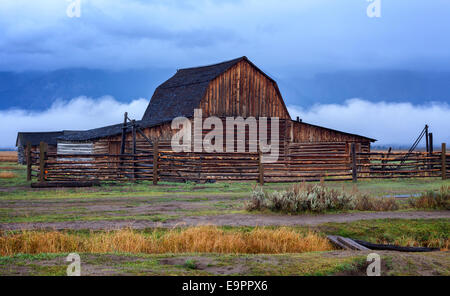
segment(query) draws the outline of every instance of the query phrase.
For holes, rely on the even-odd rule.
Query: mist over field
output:
[[[317,104],[307,108],[295,105],[287,105],[292,118],[300,117],[305,122],[361,135],[377,139],[376,145],[410,146],[426,124],[430,124],[430,131],[434,133],[435,145],[445,142],[450,143],[450,135],[448,131],[450,124],[450,106],[445,103],[436,103],[424,105],[415,105],[407,103],[372,102],[360,99],[351,99],[342,104]],[[29,111],[22,109],[0,111],[0,147],[5,148],[14,147],[18,131],[54,131],[56,126],[60,130],[82,130],[120,123],[124,112],[128,112],[131,118],[141,120],[149,101],[142,98],[133,100],[128,103],[120,102],[110,96],[100,98],[78,97],[68,101],[57,101],[49,108],[43,111]]]
[[[371,102],[359,99],[351,99],[342,104],[320,104],[314,105],[310,108],[305,108],[293,105],[288,106],[291,115],[294,119],[297,115],[306,122],[320,125],[331,128],[362,135],[379,140],[373,145],[391,145],[397,147],[409,147],[415,140],[426,124],[430,126],[430,132],[433,132],[435,146],[440,145],[441,142],[450,142],[450,105],[446,103],[433,103],[425,105],[414,105],[410,103],[380,102]],[[425,143],[423,139],[421,146]]]

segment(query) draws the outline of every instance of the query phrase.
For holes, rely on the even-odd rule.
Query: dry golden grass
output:
[[[0,172],[0,179],[6,179],[15,178],[17,175],[15,173],[11,172]]]
[[[3,234],[0,238],[0,255],[8,256],[20,253],[32,254],[78,252],[96,253],[119,252],[156,254],[165,253],[192,253],[199,252],[203,253],[264,254],[299,253],[303,252],[332,250],[333,248],[327,239],[312,232],[305,234],[301,234],[290,229],[284,228],[275,229],[257,228],[249,232],[235,231],[225,231],[213,226],[199,226],[178,230],[172,230],[162,235],[156,232],[145,234],[128,229],[85,235],[72,234],[54,231],[50,232],[25,231],[10,235]]]
[[[18,160],[17,151],[0,151],[0,162],[17,162]]]

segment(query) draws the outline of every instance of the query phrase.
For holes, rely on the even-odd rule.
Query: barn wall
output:
[[[211,82],[203,99],[200,106],[205,116],[215,115],[216,116],[241,116],[245,118],[250,116],[257,117],[278,117],[284,119],[291,119],[287,111],[275,83],[269,79],[249,63],[245,61],[241,61]]]
[[[171,123],[167,123],[162,125],[143,129],[143,133],[152,141],[157,139],[160,141],[170,141],[172,137],[179,130],[171,130]],[[121,135],[116,135],[118,136],[96,140],[94,144],[96,153],[102,153],[119,154],[121,146]],[[279,125],[279,130],[280,152],[284,147],[288,136],[287,127],[289,121],[285,120],[280,120]],[[137,147],[137,152],[151,151],[151,145],[138,133],[136,133]],[[131,153],[132,149],[132,134],[129,129],[126,135],[126,140],[125,153]],[[223,138],[224,150],[225,152],[226,142],[226,118],[221,116],[224,134]],[[246,126],[246,137],[245,135],[246,142],[245,146],[247,151],[250,137],[248,126]],[[191,136],[193,142],[194,136],[194,124],[191,118],[191,124],[192,132]],[[203,129],[203,137],[208,133],[214,129]],[[237,140],[238,142],[237,132],[235,126],[235,147],[237,147]],[[271,136],[270,127],[270,121],[268,121],[269,130],[267,135],[269,140]]]
[[[347,143],[349,147],[351,143],[356,143],[357,151],[370,152],[370,141],[366,138],[352,135],[335,131],[329,129],[311,125],[305,123],[288,120],[280,120],[279,132],[280,148],[280,153],[282,153],[287,142],[302,143],[329,143],[334,142]],[[94,142],[94,152],[100,154],[119,154],[121,146],[121,134],[113,137],[99,139]],[[167,123],[162,125],[143,129],[144,134],[151,140],[170,141],[172,137],[178,130],[171,130],[171,123]],[[152,148],[138,132],[136,135],[137,141],[137,153],[150,151]],[[131,153],[132,149],[132,134],[130,130],[126,133],[126,153]],[[248,128],[246,128],[246,149],[248,149],[248,141],[250,138]],[[226,130],[226,117],[221,117],[223,125],[224,131]],[[203,137],[212,130],[203,129]],[[191,119],[192,131],[192,138],[193,140],[194,125]],[[226,141],[225,134],[223,139],[225,147]],[[234,140],[237,142],[237,135]],[[268,133],[270,139],[270,130]],[[347,152],[349,152],[349,148],[347,148]]]
[[[18,150],[16,151],[18,151],[17,156],[18,154],[18,164],[26,164],[25,150],[23,146],[18,146]]]
[[[370,141],[366,138],[354,135],[352,135],[316,126],[301,122],[292,121],[290,127],[290,140],[295,143],[303,143],[326,142],[336,142],[357,143],[357,151],[370,152]]]

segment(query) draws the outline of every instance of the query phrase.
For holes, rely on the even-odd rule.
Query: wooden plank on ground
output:
[[[348,247],[348,246],[344,244],[339,241],[337,236],[329,235],[327,235],[327,237],[333,245],[334,245],[345,250],[350,250],[352,249]]]
[[[341,243],[345,245],[350,249],[355,250],[365,251],[366,250],[370,250],[370,249],[366,247],[361,245],[349,238],[341,237],[342,236],[337,236],[337,240]]]
[[[47,182],[40,182],[32,183],[31,186],[33,188],[53,188],[72,187],[87,187],[98,186],[100,183],[97,181],[49,181]]]

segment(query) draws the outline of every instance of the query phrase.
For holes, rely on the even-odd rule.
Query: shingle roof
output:
[[[55,131],[51,132],[18,132],[17,138],[16,141],[16,146],[18,146],[20,141],[20,145],[27,145],[27,143],[29,143],[33,146],[35,146],[39,145],[41,141],[46,143],[50,145],[56,145],[58,137],[65,135],[69,135],[74,133],[78,133],[80,131]]]
[[[105,137],[115,136],[121,134],[122,130],[123,124],[117,124],[98,128],[84,131],[80,131],[76,133],[62,135],[57,138],[58,140],[67,141],[85,141],[92,140]],[[154,126],[161,124],[165,122],[170,122],[173,118],[160,118],[156,120],[146,120],[136,121],[136,125],[141,128],[146,128]],[[131,131],[131,127],[127,130],[127,131]]]
[[[184,116],[189,117],[193,115],[194,109],[198,107],[205,93],[210,82],[239,62],[248,59],[244,56],[236,59],[212,65],[192,68],[181,69],[176,72],[176,74],[157,88],[154,93],[142,119],[145,120],[157,120],[163,118],[174,118],[180,116]]]

